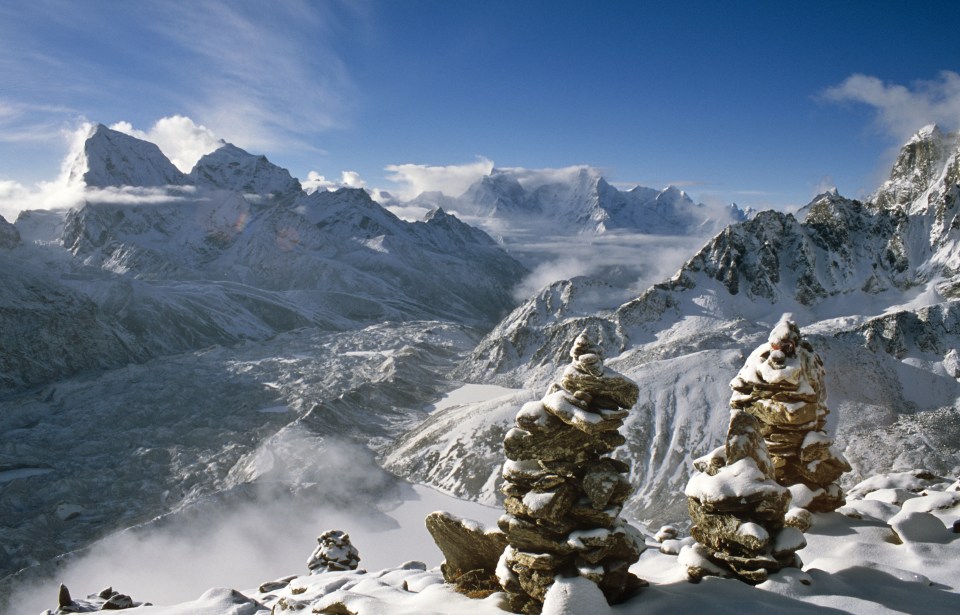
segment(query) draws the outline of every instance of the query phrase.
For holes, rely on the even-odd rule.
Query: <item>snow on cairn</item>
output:
[[[745,411],[732,410],[725,446],[694,462],[698,472],[691,477],[685,491],[693,526],[690,531],[697,542],[680,550],[680,563],[686,566],[691,579],[697,580],[707,575],[734,576],[750,583],[759,583],[767,580],[769,574],[786,567],[801,567],[801,562],[795,552],[806,545],[801,530],[785,525],[785,518],[791,500],[790,491],[774,481],[774,467],[761,434],[759,420]]]
[[[790,488],[795,505],[813,512],[829,512],[843,505],[844,499],[839,483],[840,476],[852,468],[825,432],[828,409],[825,402],[826,397],[823,362],[807,340],[801,337],[799,329],[789,313],[783,315],[771,332],[767,342],[759,346],[749,357],[730,385],[733,390],[730,405],[735,410],[741,409],[757,417],[773,464],[776,482]]]
[[[516,425],[504,437],[504,449],[508,460],[503,469],[506,514],[498,521],[509,542],[497,570],[501,585],[508,595],[512,611],[519,613],[540,613],[556,577],[580,576],[595,584],[610,603],[623,602],[646,583],[628,570],[645,548],[642,539],[638,544],[635,533],[619,515],[623,504],[631,492],[627,464],[606,456],[626,441],[618,430],[639,396],[637,384],[603,365],[598,344],[585,331],[577,337],[570,352],[571,361],[558,382],[551,384],[542,400],[525,403],[516,416]]]

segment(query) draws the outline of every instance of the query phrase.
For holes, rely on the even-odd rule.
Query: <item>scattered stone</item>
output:
[[[509,543],[495,568],[499,584],[507,594],[513,612],[533,614],[542,612],[545,600],[557,578],[578,577],[592,582],[605,603],[620,603],[646,583],[628,571],[631,564],[637,561],[645,545],[619,515],[631,491],[627,464],[606,456],[626,441],[618,431],[631,408],[636,404],[639,390],[634,382],[604,366],[599,347],[585,330],[576,340],[570,352],[571,362],[541,400],[524,404],[516,416],[516,426],[505,435],[504,448],[508,460],[503,467],[505,511],[498,524]]]
[[[655,536],[655,538],[658,542],[662,543],[667,540],[676,539],[679,533],[676,527],[670,525],[662,526]]]
[[[58,599],[58,606],[62,608],[72,605],[73,601],[70,593],[68,588],[64,584],[60,584],[59,588]]]
[[[441,571],[446,582],[454,584],[458,592],[473,597],[483,597],[500,589],[496,576],[496,570],[499,559],[507,545],[507,539],[503,532],[497,529],[488,530],[475,521],[459,518],[449,513],[437,511],[428,515],[425,521],[428,530],[446,559],[441,565]]]
[[[358,551],[351,543],[348,534],[339,530],[328,530],[317,538],[319,545],[308,560],[307,565],[312,574],[316,574],[331,571],[356,570],[360,559]]]
[[[335,602],[333,603],[313,612],[324,615],[358,615],[355,612],[348,609],[343,602]]]
[[[143,606],[150,606],[150,603],[135,602],[130,596],[115,591],[110,587],[104,589],[97,593],[88,595],[86,599],[73,599],[66,585],[60,584],[58,594],[58,608],[54,610],[48,609],[42,615],[61,615],[69,613],[86,613],[110,610],[120,610]]]
[[[752,353],[730,385],[733,391],[730,403],[733,410],[743,410],[757,418],[774,470],[776,481],[783,486],[802,485],[808,490],[801,504],[798,500],[799,492],[794,492],[795,504],[814,512],[827,512],[835,510],[844,504],[844,496],[838,482],[841,475],[852,468],[824,431],[829,410],[825,404],[826,394],[823,363],[808,341],[802,337],[790,314],[784,314],[770,334],[769,339]]]
[[[261,584],[258,589],[260,593],[264,593],[276,591],[285,588],[293,580],[298,577],[296,575],[291,575],[283,578]]]
[[[734,576],[753,585],[765,581],[769,574],[786,567],[800,567],[800,562],[796,552],[807,544],[799,528],[786,525],[786,518],[791,499],[790,490],[774,481],[774,467],[760,433],[761,423],[756,417],[744,411],[733,410],[725,445],[694,463],[698,471],[691,477],[686,488],[689,512],[694,525],[690,530],[696,544],[681,549],[679,562],[686,566],[690,579],[697,581],[706,575]]]

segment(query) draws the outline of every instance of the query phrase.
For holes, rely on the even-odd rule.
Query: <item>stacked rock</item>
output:
[[[506,514],[497,523],[509,541],[497,569],[497,577],[510,598],[510,607],[517,613],[540,613],[546,593],[556,577],[580,575],[596,583],[611,604],[624,600],[646,583],[628,571],[645,547],[637,543],[633,530],[618,516],[632,488],[626,475],[629,465],[607,456],[626,440],[617,430],[638,398],[637,384],[603,365],[598,344],[585,331],[578,336],[570,352],[571,360],[558,383],[552,383],[543,399],[525,404],[516,416],[516,426],[505,435],[504,446],[507,460],[503,469]]]
[[[307,565],[312,574],[316,574],[331,571],[356,570],[360,559],[357,549],[350,542],[349,535],[339,530],[328,530],[317,538],[319,545],[308,560]]]
[[[824,369],[822,361],[809,342],[801,337],[798,327],[788,314],[784,314],[769,336],[768,341],[753,352],[730,385],[733,390],[730,406],[734,409],[742,409],[759,419],[762,433],[774,465],[776,480],[782,485],[791,487],[795,504],[814,512],[830,512],[844,504],[844,497],[838,481],[841,475],[852,469],[824,430],[829,410],[825,403]]]
[[[791,500],[790,490],[775,482],[773,464],[767,452],[758,420],[746,412],[733,410],[725,445],[693,463],[697,471],[691,478],[686,488],[689,512],[693,523],[691,534],[697,542],[681,549],[679,562],[687,567],[688,575],[696,581],[706,575],[734,576],[751,583],[759,583],[766,580],[769,574],[782,568],[802,565],[795,552],[806,545],[803,533],[796,528],[785,525],[785,516]]]

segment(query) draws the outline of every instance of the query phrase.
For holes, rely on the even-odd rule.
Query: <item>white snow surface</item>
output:
[[[872,516],[868,501],[853,495],[842,512],[813,515],[814,524],[805,535],[807,545],[798,553],[805,563],[802,569],[787,568],[770,576],[769,580],[755,587],[733,579],[709,577],[697,584],[687,582],[685,568],[677,556],[661,552],[657,542],[648,537],[648,548],[631,570],[651,583],[626,602],[609,607],[591,582],[581,578],[559,578],[548,594],[544,612],[552,615],[611,614],[669,614],[701,611],[732,615],[746,612],[813,613],[831,612],[870,615],[877,613],[956,613],[960,606],[960,534],[952,532],[932,515],[924,518],[922,535],[898,532],[898,526]],[[422,519],[434,505],[462,516],[480,515],[487,524],[500,511],[454,500],[417,487],[415,497],[388,514],[401,525],[392,531],[371,533],[348,524],[338,528],[348,532],[361,553],[361,571],[310,574],[304,569],[284,587],[263,593],[252,587],[198,591],[199,598],[178,602],[166,602],[165,596],[147,595],[151,588],[161,587],[160,577],[190,574],[188,570],[158,568],[150,563],[154,553],[120,553],[102,580],[140,600],[148,600],[157,605],[129,611],[149,615],[178,615],[193,613],[283,613],[294,609],[317,610],[338,602],[360,615],[412,614],[502,614],[503,594],[496,593],[480,601],[466,598],[444,584],[438,566],[440,554],[425,536]],[[958,494],[956,484],[916,471],[874,476],[872,483],[925,485],[910,502],[929,500],[928,507],[935,509]],[[120,571],[133,571],[140,565],[146,585],[134,588]],[[257,568],[263,581],[296,572],[298,568],[270,570]],[[55,601],[55,583],[34,594]],[[262,546],[266,550],[282,536],[268,532]],[[960,508],[956,504],[942,511],[958,519]],[[870,492],[870,483],[858,486],[854,493]],[[900,510],[910,518],[929,513]],[[70,588],[79,596],[77,579]],[[257,560],[254,551],[245,556]],[[100,587],[86,587],[92,593]],[[312,547],[305,541],[304,552]]]

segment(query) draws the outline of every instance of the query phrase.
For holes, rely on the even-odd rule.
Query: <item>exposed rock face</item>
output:
[[[356,570],[360,559],[357,549],[350,542],[349,535],[339,530],[328,530],[317,538],[319,545],[308,560],[307,565],[312,574],[333,571]]]
[[[690,515],[694,524],[690,532],[697,542],[680,550],[680,563],[687,566],[689,577],[697,580],[707,575],[734,576],[751,583],[764,582],[770,573],[785,567],[802,565],[795,552],[806,545],[802,531],[784,524],[791,497],[790,491],[774,481],[774,466],[761,433],[762,425],[756,417],[744,411],[733,410],[725,445],[693,463],[698,472],[692,476],[685,490]]]
[[[809,343],[801,337],[797,326],[786,313],[771,332],[768,340],[753,352],[731,384],[733,394],[730,403],[734,410],[743,410],[756,417],[772,461],[775,479],[779,484],[790,487],[797,505],[814,512],[829,512],[843,505],[844,497],[838,482],[840,475],[852,469],[824,430],[829,410],[825,403],[826,393],[823,381],[824,371],[822,360]]]
[[[21,241],[21,237],[17,227],[10,223],[2,216],[0,216],[0,249],[5,249],[9,250],[17,247]]]
[[[509,542],[496,572],[515,612],[540,613],[547,591],[557,575],[582,576],[595,582],[611,604],[624,600],[645,583],[627,570],[644,549],[642,542],[638,545],[629,526],[618,516],[632,488],[625,474],[630,468],[624,463],[606,456],[626,441],[618,431],[638,395],[637,384],[604,366],[596,343],[584,332],[577,338],[570,352],[571,362],[541,400],[524,404],[516,417],[516,426],[505,435],[504,447],[507,458],[503,471],[506,514],[498,521]]]
[[[445,512],[434,512],[427,516],[425,522],[428,530],[446,559],[441,565],[441,571],[446,582],[455,584],[461,593],[500,591],[496,577],[496,569],[499,558],[507,546],[506,536],[498,529],[487,529],[472,520],[462,519]]]

